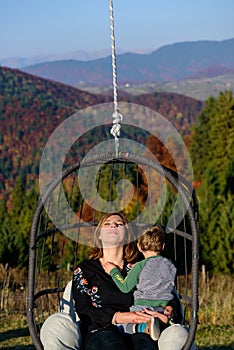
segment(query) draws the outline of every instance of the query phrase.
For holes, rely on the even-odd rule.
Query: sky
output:
[[[30,57],[41,55],[63,54],[80,50],[91,52],[100,51],[111,48],[109,9],[109,0],[0,0],[1,9],[0,14],[0,58],[17,57]],[[115,31],[115,42],[116,48],[126,51],[149,50],[153,51],[165,45],[172,44],[176,42],[206,40],[222,40],[234,38],[234,0],[130,0],[113,0]]]

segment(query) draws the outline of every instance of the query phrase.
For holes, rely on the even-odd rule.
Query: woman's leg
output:
[[[85,350],[133,350],[129,347],[129,343],[128,340],[129,336],[123,333],[116,331],[111,330],[103,329],[87,335],[86,341],[85,344]]]
[[[165,329],[161,334],[158,341],[158,346],[159,350],[181,350],[186,341],[188,336],[188,332],[187,328],[179,324],[174,324]],[[193,343],[190,349],[190,350],[194,350],[195,348],[194,344]]]
[[[81,335],[80,331],[79,326],[76,322],[74,322],[70,315],[65,313],[60,312],[53,314],[47,318],[43,325],[41,329],[40,335],[41,341],[45,350],[66,350],[64,349],[73,350],[77,350],[81,349]]]

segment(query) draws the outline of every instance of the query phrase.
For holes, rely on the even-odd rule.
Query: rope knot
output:
[[[120,124],[123,120],[123,116],[118,112],[120,111],[115,111],[113,114],[113,125],[110,131],[110,132],[115,138],[115,139],[120,136],[120,134],[121,124]]]
[[[118,138],[120,135],[121,124],[120,124],[123,120],[123,116],[120,114],[118,110],[113,113],[113,125],[110,131],[111,135],[114,136],[115,140],[116,157],[118,157],[119,149],[119,142]]]

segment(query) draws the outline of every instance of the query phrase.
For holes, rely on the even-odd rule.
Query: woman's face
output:
[[[100,231],[99,239],[101,240],[103,248],[104,247],[113,247],[120,246],[124,245],[125,240],[126,232],[125,226],[122,218],[118,215],[114,214],[105,219],[102,224]]]

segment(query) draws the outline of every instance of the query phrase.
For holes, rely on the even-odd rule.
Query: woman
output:
[[[125,294],[121,293],[114,283],[109,275],[105,273],[102,266],[106,260],[114,263],[122,269],[121,271],[125,276],[129,268],[129,264],[136,261],[137,255],[137,250],[126,220],[122,214],[106,214],[100,222],[95,232],[95,245],[91,252],[89,260],[81,263],[75,273],[72,293],[67,289],[67,298],[63,297],[65,306],[69,305],[69,310],[63,310],[48,317],[42,326],[41,331],[41,341],[45,350],[80,350],[81,348],[87,350],[113,349],[124,350],[156,350],[158,345],[158,350],[181,350],[187,338],[188,333],[184,326],[177,324],[168,327],[161,333],[158,344],[151,339],[149,335],[142,333],[127,335],[121,334],[115,324],[128,323],[142,323],[146,322],[153,316],[157,316],[154,311],[148,311],[148,314],[141,312],[130,312],[128,311],[133,302],[133,296],[131,293]],[[72,295],[75,300],[76,310],[82,322],[77,321],[74,316],[73,308]],[[81,337],[80,329],[82,329],[83,337]],[[106,226],[107,230],[100,231]],[[81,287],[77,287],[80,282]],[[113,232],[109,229],[112,228]]]
[[[154,350],[158,347],[148,334],[144,333],[127,334],[120,331],[116,324],[133,323],[137,324],[148,322],[154,315],[154,311],[148,311],[132,312],[128,311],[133,302],[133,292],[125,294],[119,291],[112,279],[105,271],[103,267],[107,261],[114,263],[120,270],[122,275],[125,277],[130,267],[129,264],[134,263],[137,257],[137,252],[133,237],[125,216],[120,213],[105,214],[96,228],[94,239],[94,248],[92,249],[88,260],[84,261],[75,269],[74,274],[72,290],[75,303],[75,309],[81,321],[84,344],[84,350],[91,350],[107,349],[118,350]],[[186,333],[181,339],[182,343],[181,348],[186,340]]]

